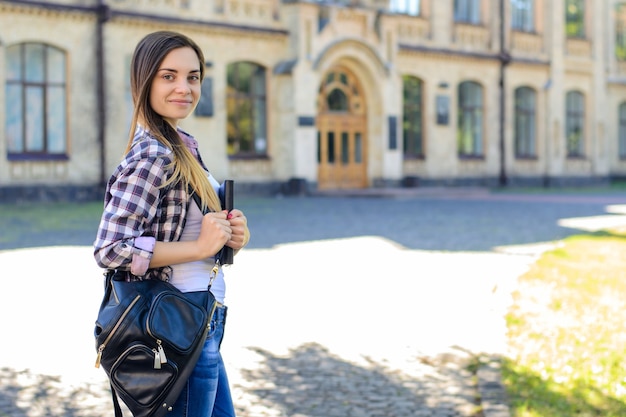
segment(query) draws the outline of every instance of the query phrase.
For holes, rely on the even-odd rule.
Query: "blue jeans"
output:
[[[190,378],[173,407],[173,411],[168,413],[167,417],[235,417],[235,412],[225,368],[219,349],[223,338],[227,307],[223,306],[217,308],[212,319],[210,332],[205,342],[203,350]]]

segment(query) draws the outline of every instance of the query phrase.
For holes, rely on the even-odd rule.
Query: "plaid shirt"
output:
[[[141,257],[149,262],[153,253],[142,245],[136,244],[136,239],[149,237],[158,241],[178,241],[182,233],[188,207],[188,193],[181,183],[172,184],[165,188],[161,188],[162,183],[173,173],[168,167],[173,159],[173,152],[157,140],[142,128],[138,128],[135,134],[132,148],[114,171],[107,185],[104,200],[104,208],[94,246],[94,257],[100,268],[130,270],[133,257]],[[154,279],[168,280],[171,268],[150,269],[138,279]]]

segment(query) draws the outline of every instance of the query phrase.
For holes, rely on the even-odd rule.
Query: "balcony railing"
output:
[[[482,26],[458,23],[454,27],[454,39],[456,44],[463,49],[472,50],[488,50],[490,45],[490,36],[489,31],[486,27]]]
[[[215,12],[222,15],[229,21],[240,23],[272,24],[279,20],[278,0],[214,0],[215,8]]]
[[[425,40],[430,39],[431,35],[431,28],[429,20],[424,18],[398,15],[394,18],[397,19],[398,37],[399,42],[403,44],[408,44],[421,43]]]
[[[520,32],[514,31],[516,32],[512,32],[511,41],[512,53],[520,53],[526,55],[536,56],[544,53],[544,42],[542,36],[536,33]]]
[[[572,38],[568,38],[566,41],[566,54],[573,57],[591,57],[591,52],[592,48],[591,41],[586,39]]]

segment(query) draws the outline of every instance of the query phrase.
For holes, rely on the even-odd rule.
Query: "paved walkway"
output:
[[[512,201],[478,194],[451,199],[412,196],[393,199],[298,198],[281,200],[253,199],[243,201],[254,235],[249,248],[241,252],[227,271],[229,318],[222,350],[227,364],[239,417],[457,417],[508,416],[508,412],[499,399],[480,387],[466,366],[475,355],[496,356],[506,353],[504,315],[517,279],[553,240],[543,238],[547,232],[556,240],[577,230],[557,225],[563,214],[570,219],[605,214],[607,204],[624,204],[626,199],[613,196],[583,201]],[[92,329],[101,295],[101,281],[88,244],[0,251],[0,264],[8,271],[25,271],[19,279],[4,279],[0,302],[0,417],[103,417],[111,415],[110,395],[103,370],[92,367],[96,357]],[[481,370],[483,387],[499,390],[497,375],[488,368]],[[518,230],[518,238],[510,236],[515,231],[518,212],[527,213],[526,223],[536,231]],[[485,411],[480,415],[477,399],[482,398]],[[61,262],[69,265],[65,270],[53,268]],[[441,213],[448,223],[439,222]]]

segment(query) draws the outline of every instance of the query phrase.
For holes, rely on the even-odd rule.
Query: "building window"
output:
[[[478,83],[472,82],[463,82],[458,89],[458,128],[457,135],[459,156],[464,157],[483,157],[483,89]]]
[[[621,61],[626,61],[626,2],[622,2],[615,6],[615,54],[617,59]]]
[[[618,154],[620,159],[625,160],[626,158],[626,102],[622,102],[619,107],[619,129],[618,136],[619,134]]]
[[[395,13],[411,15],[415,16],[419,16],[420,12],[421,0],[390,0],[390,11]]]
[[[266,72],[263,67],[249,62],[240,62],[227,65],[227,71],[227,151],[229,156],[261,156],[267,153],[267,122],[266,89]]]
[[[420,79],[410,76],[403,76],[403,117],[402,126],[403,130],[404,158],[421,158],[424,156],[423,135],[423,83]]]
[[[525,32],[534,32],[534,0],[511,0],[512,24],[512,29],[515,30]]]
[[[566,36],[572,38],[585,38],[585,0],[565,0],[566,12]]]
[[[66,56],[62,50],[41,43],[24,43],[7,47],[6,66],[6,90],[5,103],[8,159],[67,159],[67,117]]]
[[[517,158],[536,158],[536,93],[532,88],[526,87],[521,87],[515,90],[515,117],[514,121],[515,125],[514,129],[515,153]]]
[[[575,158],[584,156],[585,105],[584,101],[584,97],[582,93],[575,91],[567,92],[566,99],[566,136],[567,156]]]
[[[328,94],[327,101],[327,107],[329,111],[334,112],[349,112],[349,98],[343,90],[339,88],[335,88]]]
[[[454,0],[454,17],[456,22],[474,24],[480,24],[480,0]]]

